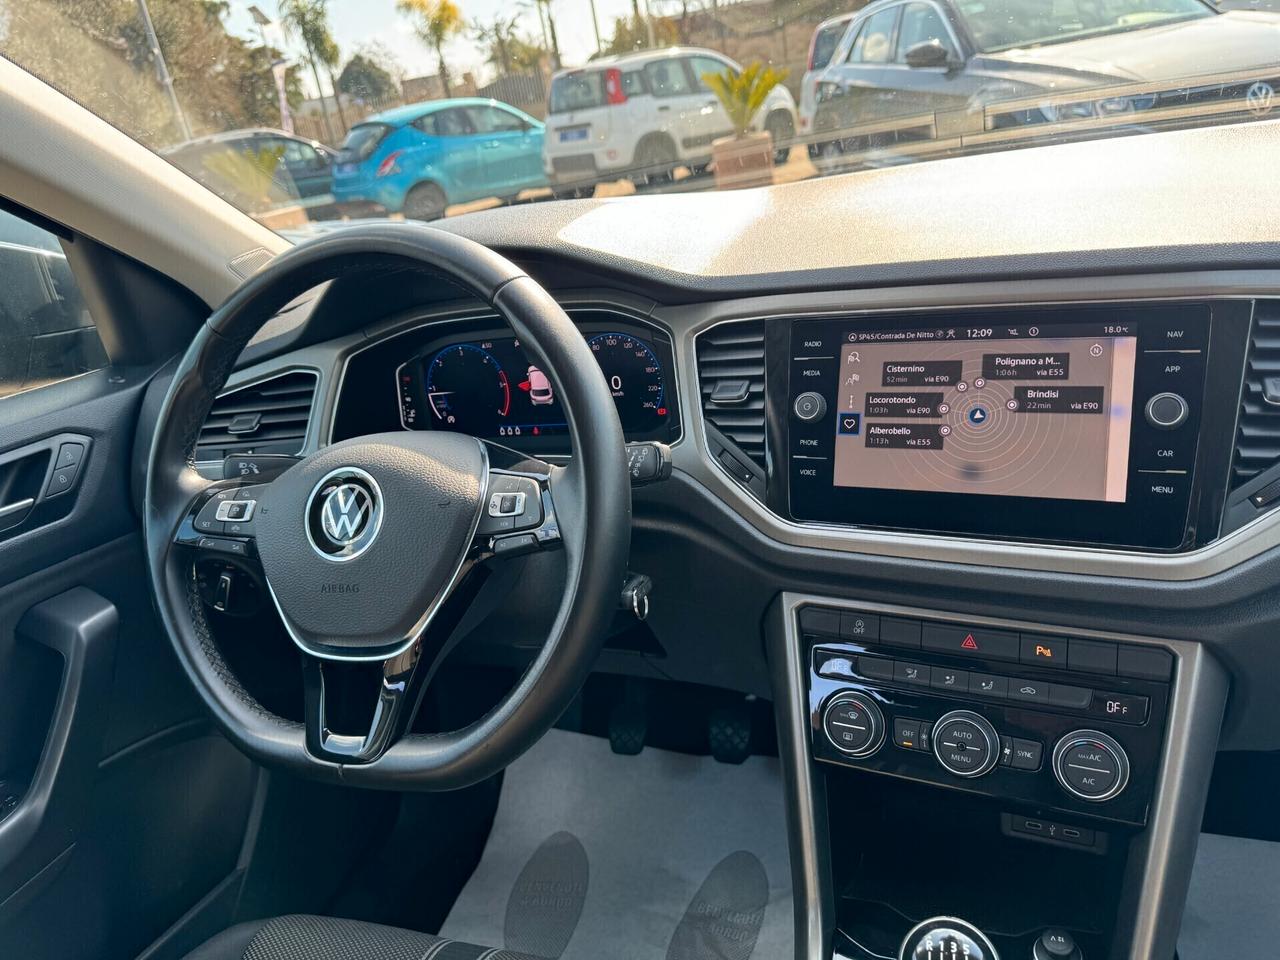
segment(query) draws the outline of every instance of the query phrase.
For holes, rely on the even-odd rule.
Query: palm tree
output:
[[[333,78],[333,68],[339,60],[339,50],[329,30],[327,19],[327,0],[280,0],[280,16],[287,33],[301,39],[306,50],[321,105],[323,118],[330,142],[334,142],[334,135],[319,75],[318,64],[323,63],[327,66],[332,86]],[[341,116],[341,104],[337,100],[337,90],[334,86],[334,96]]]
[[[546,21],[549,29],[551,50],[553,59],[553,65],[556,70],[561,68],[561,58],[556,29],[551,9],[551,0],[535,0],[538,4],[545,12]]]
[[[440,76],[445,96],[451,96],[448,69],[443,48],[446,41],[463,30],[465,26],[461,10],[454,0],[397,0],[397,10],[413,19],[415,33],[423,43],[433,48],[437,56]]]
[[[503,75],[509,75],[512,71],[511,45],[518,37],[516,26],[519,20],[519,15],[507,17],[496,15],[488,23],[477,18],[472,22],[469,28],[476,40],[490,49],[490,61],[500,68]]]

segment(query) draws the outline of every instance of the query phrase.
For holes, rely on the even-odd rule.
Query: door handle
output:
[[[661,105],[656,108],[658,112],[665,112],[670,110],[670,105]]]
[[[12,518],[14,522],[18,522],[18,518],[33,506],[35,502],[35,497],[27,497],[0,507],[0,526],[5,525],[5,521]]]
[[[485,149],[496,149],[501,145],[499,141],[492,140],[490,141],[486,141],[483,145]]]

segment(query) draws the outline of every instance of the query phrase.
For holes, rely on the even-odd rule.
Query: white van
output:
[[[551,82],[543,150],[544,169],[558,196],[587,192],[598,182],[628,178],[640,184],[668,181],[676,167],[683,165],[700,174],[711,159],[711,142],[733,132],[728,117],[713,92],[700,80],[703,73],[742,69],[734,60],[712,50],[675,47],[603,58],[584,67],[556,72]],[[796,128],[796,105],[790,92],[782,84],[773,89],[753,122],[753,129],[770,131],[777,149],[776,162],[785,162]]]

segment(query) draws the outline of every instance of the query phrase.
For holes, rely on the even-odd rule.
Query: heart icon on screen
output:
[[[857,418],[853,417],[845,417],[843,420],[843,425],[846,430],[852,430],[857,424]]]

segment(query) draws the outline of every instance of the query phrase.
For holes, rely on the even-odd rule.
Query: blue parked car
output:
[[[442,217],[448,205],[492,197],[512,200],[522,190],[546,186],[541,157],[545,125],[515,108],[496,100],[462,98],[412,104],[372,116],[350,129],[334,168],[333,197],[346,209],[366,205],[414,219],[427,220]]]

